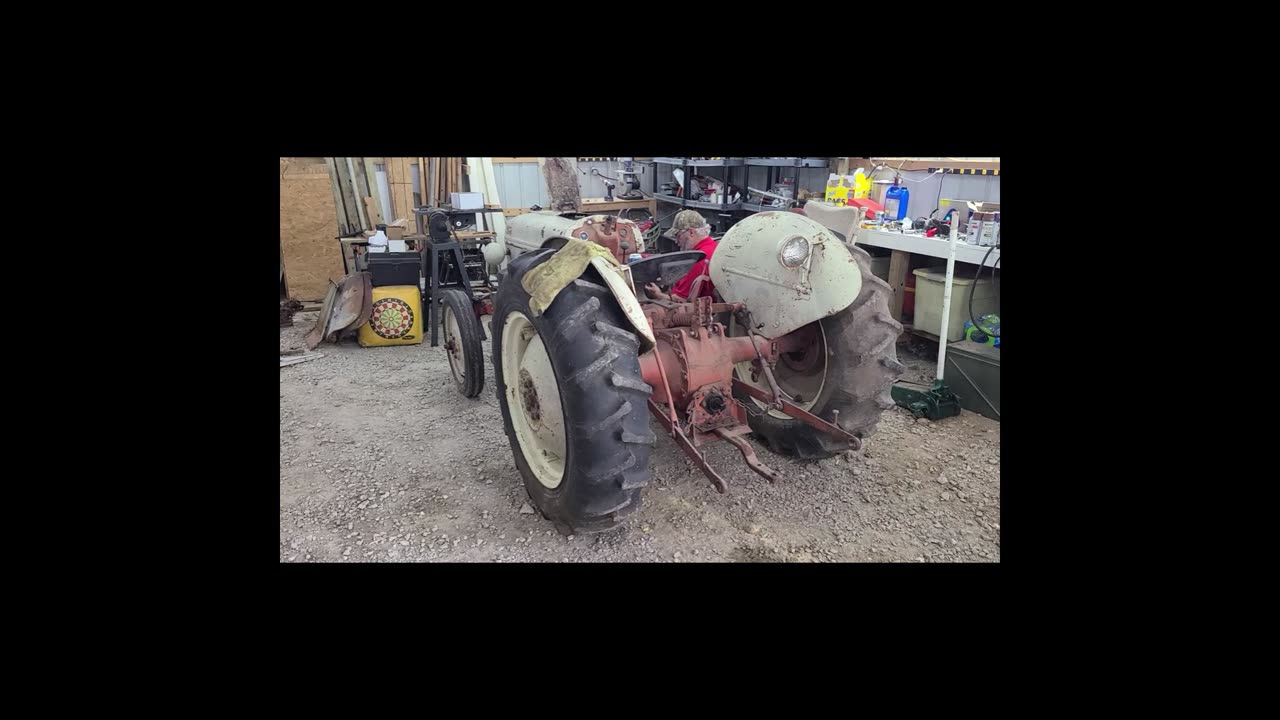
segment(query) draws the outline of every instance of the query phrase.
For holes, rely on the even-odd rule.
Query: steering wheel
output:
[[[705,254],[698,249],[658,255],[630,264],[634,287],[638,297],[645,297],[644,286],[649,283],[654,283],[665,292],[677,281],[689,272],[693,265],[705,258]]]

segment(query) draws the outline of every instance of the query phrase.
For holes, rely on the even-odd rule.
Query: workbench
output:
[[[647,210],[656,220],[657,216],[657,201],[652,198],[645,198],[634,200],[619,200],[607,201],[603,198],[582,198],[579,204],[579,211],[588,214],[610,214],[629,209],[640,209]],[[508,208],[503,210],[504,216],[513,217],[531,211],[526,208]]]
[[[856,235],[856,244],[874,246],[904,252],[925,255],[944,259],[948,257],[949,239],[940,237],[927,238],[923,232],[911,233],[903,233],[895,231],[860,229]],[[983,264],[983,259],[990,247],[971,245],[958,240],[956,247],[956,261],[979,265]],[[1000,249],[992,251],[985,264],[988,268],[995,265],[1000,256]]]
[[[363,235],[353,237],[343,237],[339,239],[344,267],[344,274],[350,274],[364,269],[357,262],[356,247],[368,247],[368,238]]]
[[[951,238],[927,237],[923,231],[909,232],[859,228],[854,235],[854,244],[886,248],[893,250],[888,281],[893,290],[890,306],[892,316],[901,323],[904,292],[911,253],[946,259],[952,256]],[[938,356],[935,372],[935,380],[927,391],[923,386],[914,387],[909,383],[900,383],[894,386],[893,395],[896,402],[915,411],[917,400],[939,399],[934,405],[935,412],[944,401],[956,402],[955,394],[944,383],[948,343],[945,329],[951,301],[949,296],[955,276],[955,262],[947,262],[944,295],[942,311],[943,337],[936,337],[912,327],[908,332],[938,341]],[[966,262],[985,267],[993,267],[999,261],[1000,251],[989,246],[970,245],[957,238],[954,248],[954,259],[958,262]],[[952,362],[972,389],[994,410],[996,419],[999,419],[998,396],[993,404],[966,371],[952,357]],[[987,353],[994,354],[994,375],[998,390],[999,356],[997,347]]]
[[[885,248],[893,251],[888,278],[893,294],[890,304],[891,315],[898,321],[902,321],[903,294],[909,270],[909,254],[917,254],[946,259],[949,253],[949,239],[940,237],[929,238],[922,232],[901,232],[862,228],[856,231],[855,244]],[[985,267],[995,266],[1000,257],[1000,250],[984,246],[971,245],[957,240],[955,260],[981,266],[986,256]]]
[[[580,205],[581,212],[594,214],[601,213],[615,213],[621,210],[630,209],[646,209],[656,220],[657,216],[657,201],[653,198],[646,198],[635,200],[621,200],[607,201],[602,198],[582,198]]]

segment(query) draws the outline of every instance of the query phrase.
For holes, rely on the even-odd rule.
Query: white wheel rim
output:
[[[792,402],[803,410],[810,410],[824,390],[828,367],[828,354],[825,332],[820,322],[817,327],[821,338],[818,350],[823,354],[820,360],[822,364],[821,371],[805,378],[803,384],[804,396],[801,402]],[[747,384],[771,393],[768,381],[761,372],[758,380],[753,381],[751,375],[754,365],[752,361],[746,361],[735,366],[735,374],[738,379]],[[781,360],[773,368],[781,389],[791,395],[798,388],[789,384],[784,377],[787,373]],[[775,409],[768,409],[770,416],[785,420],[793,420],[792,416]],[[761,410],[766,410],[766,404],[754,398],[749,399]],[[733,335],[746,333],[735,321]]]
[[[519,311],[513,311],[504,319],[501,358],[508,409],[520,449],[528,465],[540,484],[550,489],[556,489],[563,480],[566,451],[566,435],[558,385],[546,348],[531,321]]]
[[[445,341],[444,345],[450,366],[452,375],[459,384],[465,383],[466,377],[465,373],[464,350],[461,341],[461,334],[458,322],[451,308],[447,304],[444,308],[444,318],[443,327]]]

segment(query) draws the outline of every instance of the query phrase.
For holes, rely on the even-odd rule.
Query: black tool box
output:
[[[422,256],[419,252],[368,253],[368,265],[373,287],[396,286],[403,285],[420,287]]]

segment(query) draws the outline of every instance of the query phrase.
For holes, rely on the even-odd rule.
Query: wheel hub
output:
[[[793,332],[803,341],[802,350],[780,355],[774,371],[780,389],[802,409],[809,410],[820,396],[825,383],[827,367],[827,348],[825,334],[818,322]],[[738,364],[735,377],[758,388],[765,389],[764,380],[758,368],[752,362]],[[752,399],[756,407],[779,419],[791,418],[781,411],[766,407],[764,403]],[[742,333],[741,327],[734,327],[738,332]]]
[[[541,418],[541,409],[538,397],[537,389],[532,377],[527,369],[520,369],[519,387],[524,410],[532,425],[539,426]]]
[[[805,343],[801,350],[781,355],[782,363],[795,372],[807,374],[813,372],[817,366],[820,359],[821,351],[818,334],[814,332],[812,326],[807,326],[794,332],[802,337]]]

